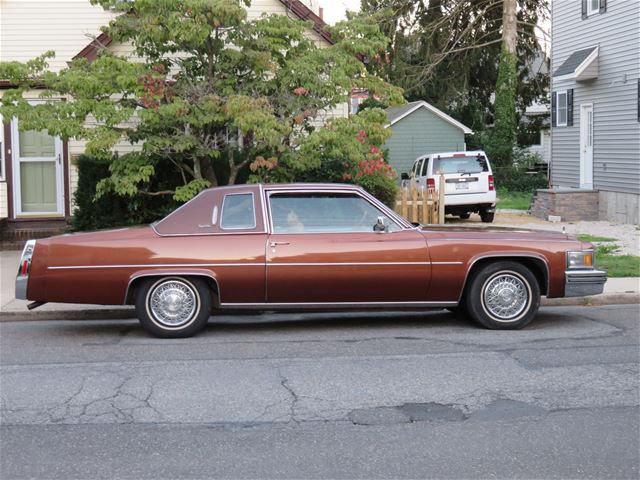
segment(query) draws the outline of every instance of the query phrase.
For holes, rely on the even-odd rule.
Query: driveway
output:
[[[193,339],[161,340],[147,336],[134,321],[89,321],[7,322],[0,324],[2,451],[0,478],[470,478],[637,478],[639,458],[638,304],[628,306],[543,308],[531,327],[521,331],[487,331],[451,313],[339,314],[215,317],[203,334]]]

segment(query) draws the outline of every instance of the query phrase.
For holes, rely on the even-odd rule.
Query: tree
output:
[[[515,100],[510,103],[517,106],[516,119],[533,100],[545,100],[548,89],[548,76],[531,71],[534,58],[543,55],[538,37],[545,34],[539,26],[540,20],[548,17],[548,0],[517,0],[517,7],[514,0],[422,0],[411,2],[400,0],[363,0],[363,10],[371,12],[387,8],[390,13],[380,28],[392,39],[384,60],[378,63],[377,74],[403,88],[409,100],[424,99],[453,115],[477,132],[481,132],[495,117],[497,107],[492,97],[507,71],[498,79],[503,40],[504,5],[511,4],[510,31],[515,33],[515,45],[517,78]],[[507,70],[513,72],[513,64]]]
[[[489,153],[494,162],[498,165],[511,163],[513,149],[516,144],[516,132],[517,126],[515,101],[516,97],[517,71],[517,54],[516,50],[517,38],[516,0],[503,0],[502,45],[497,83],[496,84],[495,109],[495,125],[490,137]]]
[[[279,158],[314,130],[314,118],[345,101],[352,87],[367,88],[378,97],[392,103],[402,101],[400,91],[370,74],[357,58],[373,57],[386,48],[387,40],[378,27],[376,18],[354,17],[330,30],[336,44],[322,49],[304,32],[311,24],[281,15],[265,16],[253,21],[247,21],[245,7],[250,0],[90,0],[95,4],[117,11],[119,15],[103,30],[117,42],[132,43],[136,62],[102,50],[95,61],[78,60],[59,73],[48,72],[46,62],[52,51],[24,64],[13,62],[0,64],[0,77],[15,83],[17,87],[4,93],[0,112],[5,118],[18,117],[22,129],[47,129],[50,134],[87,140],[86,152],[91,155],[111,158],[113,146],[123,141],[141,145],[140,151],[114,157],[110,166],[111,176],[99,183],[99,192],[114,191],[121,194],[173,195],[176,200],[187,200],[205,187],[222,183],[225,175],[234,184],[240,171],[258,157]],[[159,159],[172,162],[179,180],[175,189],[153,191],[148,188]],[[24,94],[35,86],[44,88],[44,104],[30,105]]]
[[[383,146],[392,134],[391,129],[385,128],[388,118],[384,110],[377,108],[368,108],[349,118],[337,118],[329,121],[325,127],[317,130],[304,137],[297,148],[289,150],[278,160],[274,158],[265,159],[260,157],[250,166],[256,180],[270,182],[287,182],[291,181],[310,182],[330,182],[351,183],[360,185],[387,205],[394,206],[397,194],[396,173],[384,158]]]

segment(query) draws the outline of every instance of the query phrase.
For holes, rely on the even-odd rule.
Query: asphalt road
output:
[[[340,314],[216,317],[201,336],[178,341],[149,338],[134,321],[66,321],[0,323],[1,478],[458,478],[639,478],[639,343],[640,305],[619,306],[542,308],[537,320],[525,331],[486,331],[451,313]]]

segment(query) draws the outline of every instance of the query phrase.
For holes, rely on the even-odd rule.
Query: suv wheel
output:
[[[493,212],[490,213],[485,211],[480,211],[480,215],[482,222],[487,223],[492,223],[494,219],[495,213]]]
[[[473,319],[487,328],[492,329],[519,329],[531,322],[538,310],[540,302],[540,287],[534,274],[525,266],[517,262],[509,261],[497,261],[481,268],[472,278],[468,290],[466,302],[469,313]]]

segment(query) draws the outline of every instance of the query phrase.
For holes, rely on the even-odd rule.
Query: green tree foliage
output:
[[[380,28],[391,40],[386,53],[376,63],[376,72],[390,82],[403,88],[408,100],[425,100],[450,114],[481,135],[487,124],[493,123],[495,114],[493,98],[498,80],[500,59],[502,48],[503,0],[418,0],[410,2],[403,0],[362,0],[362,11],[376,12],[387,9],[388,13]],[[543,35],[538,26],[542,19],[548,18],[548,0],[518,0],[517,21],[517,79],[515,100],[517,120],[534,100],[545,102],[548,90],[548,75],[536,70],[541,62],[533,61],[542,54],[536,33]],[[470,145],[479,146],[487,137],[480,135],[470,141]]]
[[[130,196],[167,194],[180,201],[188,199],[207,186],[220,184],[222,169],[229,183],[235,183],[241,170],[257,158],[288,158],[286,163],[295,170],[308,160],[288,153],[314,131],[314,118],[345,101],[352,87],[365,88],[387,103],[402,102],[401,91],[369,73],[361,59],[373,58],[386,48],[387,40],[380,30],[378,17],[353,17],[330,30],[336,44],[321,49],[304,31],[312,25],[283,15],[265,16],[249,22],[246,17],[247,0],[90,0],[120,14],[103,29],[114,41],[133,45],[136,62],[102,50],[95,61],[78,60],[57,74],[46,70],[52,51],[24,64],[14,62],[0,63],[0,77],[16,84],[17,88],[4,92],[0,112],[5,118],[18,117],[22,129],[47,129],[50,134],[86,140],[86,153],[94,157],[111,159],[110,176],[98,184],[98,194],[113,193]],[[169,162],[175,169],[176,187],[158,191],[153,186],[159,167]],[[122,141],[140,145],[139,152],[112,157],[113,146]],[[44,86],[43,103],[30,105],[24,93],[36,86]]]
[[[280,160],[259,158],[251,166],[254,180],[272,182],[300,181],[307,182],[335,182],[359,184],[382,201],[392,206],[395,202],[397,193],[396,178],[397,174],[384,159],[383,145],[393,132],[384,126],[388,121],[385,111],[378,108],[364,109],[350,118],[338,118],[331,121],[323,128],[312,132],[301,141],[298,148],[289,150]]]

